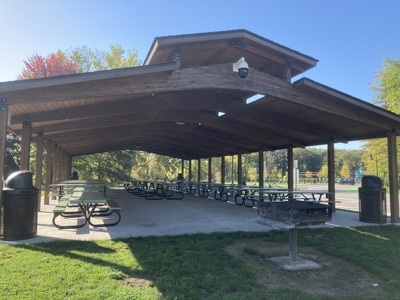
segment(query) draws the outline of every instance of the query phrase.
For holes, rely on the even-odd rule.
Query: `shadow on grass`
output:
[[[104,246],[95,241],[55,241],[55,242],[31,244],[18,245],[18,247],[33,251],[37,251],[47,253],[56,256],[60,256],[68,258],[80,260],[83,262],[104,267],[108,267],[122,271],[123,273],[127,273],[131,272],[131,267],[112,262],[106,259],[108,255],[109,255],[118,251],[105,245]]]
[[[179,297],[183,295],[184,299],[223,299],[230,295],[237,297],[245,297],[252,294],[256,286],[252,272],[245,267],[241,262],[224,252],[225,245],[239,238],[262,238],[265,233],[238,233],[228,234],[224,233],[210,235],[202,234],[174,236],[119,239],[111,241],[59,241],[37,244],[26,244],[17,246],[28,250],[41,252],[70,259],[79,260],[83,263],[116,270],[120,276],[113,277],[128,285],[135,284],[143,284],[137,278],[149,281],[148,287],[156,287],[161,294],[170,297]],[[125,257],[132,256],[139,266],[135,267],[117,255],[120,254]],[[115,262],[111,257],[116,258]]]
[[[278,299],[309,299],[311,295],[288,289],[272,290],[257,282],[256,277],[259,270],[250,268],[241,260],[228,254],[224,250],[226,246],[240,240],[258,239],[263,241],[285,243],[289,242],[287,231],[272,231],[264,233],[221,233],[121,239],[102,241],[59,241],[48,243],[16,246],[25,249],[47,253],[57,256],[79,260],[84,263],[119,271],[116,276],[112,278],[134,284],[143,284],[138,278],[152,283],[140,287],[149,288],[156,287],[163,297],[171,298],[180,297],[187,299],[268,299],[265,295],[274,296]],[[299,251],[304,247],[311,247],[326,254],[343,259],[362,268],[380,278],[383,286],[387,289],[389,299],[399,282],[400,260],[398,255],[400,227],[385,225],[354,228],[335,228],[305,229],[299,230]],[[254,256],[254,249],[247,247],[244,255]]]

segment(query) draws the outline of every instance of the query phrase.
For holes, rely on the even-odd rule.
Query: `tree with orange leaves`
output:
[[[20,75],[18,76],[18,80],[40,78],[56,76],[67,75],[73,74],[77,73],[77,64],[72,60],[66,56],[63,52],[59,50],[55,53],[50,54],[46,57],[36,54],[30,57],[26,60],[24,62],[25,67],[22,71]]]

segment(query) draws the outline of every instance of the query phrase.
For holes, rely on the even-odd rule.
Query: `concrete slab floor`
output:
[[[258,218],[257,209],[239,206],[231,202],[223,202],[217,201],[212,198],[204,198],[186,194],[183,200],[149,200],[129,194],[122,188],[114,188],[113,193],[113,198],[122,208],[122,220],[118,225],[111,227],[94,227],[87,225],[78,229],[58,229],[52,223],[53,214],[52,210],[57,200],[51,200],[50,205],[41,205],[38,220],[37,236],[26,240],[5,241],[0,240],[1,244],[37,243],[63,239],[76,240],[111,239],[147,236],[175,235],[199,233],[249,231],[266,231],[287,228],[273,221]],[[375,225],[360,222],[358,213],[337,210],[333,215],[332,220],[323,226],[335,227],[350,226]]]

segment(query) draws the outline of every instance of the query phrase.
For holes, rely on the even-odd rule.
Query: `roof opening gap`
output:
[[[267,96],[263,94],[257,94],[255,95],[254,95],[246,99],[246,104],[249,104],[259,100]]]

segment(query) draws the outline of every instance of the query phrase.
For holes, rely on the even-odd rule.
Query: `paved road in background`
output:
[[[359,212],[359,196],[358,189],[361,185],[347,185],[335,184],[336,196],[336,201],[338,201],[335,208]],[[299,185],[298,188],[301,189],[329,190],[327,184],[311,184],[307,185]],[[390,205],[389,196],[387,193],[386,199],[387,211],[387,215],[390,216]]]

